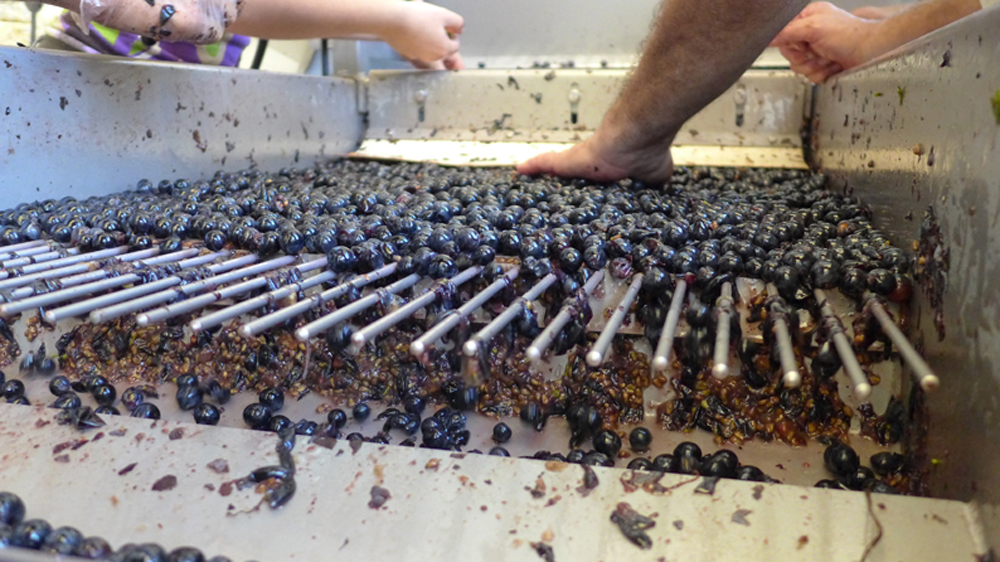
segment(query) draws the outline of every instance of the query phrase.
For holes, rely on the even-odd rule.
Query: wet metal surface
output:
[[[712,494],[694,493],[702,478],[670,474],[650,476],[619,469],[594,468],[598,484],[590,489],[584,486],[584,469],[575,465],[363,444],[355,452],[345,440],[321,445],[300,438],[294,451],[298,492],[281,510],[257,509],[262,497],[252,488],[238,490],[231,482],[262,466],[276,463],[274,434],[136,419],[113,419],[103,428],[82,433],[55,423],[52,409],[2,405],[0,411],[1,482],[24,498],[31,515],[103,536],[113,544],[153,541],[172,547],[188,544],[237,559],[316,559],[336,554],[353,559],[389,559],[404,550],[413,559],[456,560],[538,560],[533,542],[550,546],[557,560],[659,559],[682,560],[724,559],[739,551],[747,559],[857,560],[882,527],[883,533],[870,558],[874,560],[897,559],[969,560],[981,552],[969,528],[965,503],[894,496],[873,496],[870,509],[863,493],[719,480]],[[643,551],[627,539],[609,517],[624,501],[655,524],[645,530],[653,547]],[[178,482],[170,489],[154,485],[170,475]],[[64,478],[66,466],[71,466],[73,478]]]
[[[994,7],[926,36],[884,60],[837,78],[817,90],[813,148],[817,163],[851,192],[873,207],[875,221],[898,246],[928,251],[918,270],[911,338],[943,382],[941,390],[927,399],[933,429],[929,435],[929,455],[937,461],[929,479],[934,494],[973,502],[980,506],[986,535],[994,548],[1000,548],[1000,449],[996,445],[1000,440],[1000,262],[996,248],[1000,237],[1000,125],[996,112],[1000,101],[1000,68],[996,63],[1000,50],[1000,9]],[[934,212],[924,221],[929,208]]]
[[[168,64],[47,51],[0,47],[0,140],[0,208],[9,208],[28,199],[62,198],[69,187],[77,198],[132,189],[140,178],[186,177],[191,180],[209,176],[217,170],[235,171],[256,165],[268,170],[292,165],[307,166],[317,159],[353,151],[363,134],[354,81],[333,78],[287,75],[198,65]],[[57,154],[59,165],[50,165]]]
[[[624,70],[538,69],[534,70],[474,70],[458,73],[427,73],[400,71],[375,71],[366,83],[370,124],[366,139],[411,139],[467,141],[575,142],[599,125],[604,114],[616,98],[628,73]],[[795,148],[802,145],[800,131],[808,103],[810,89],[801,77],[789,71],[769,70],[750,70],[730,89],[687,122],[677,136],[676,144],[683,145]]]

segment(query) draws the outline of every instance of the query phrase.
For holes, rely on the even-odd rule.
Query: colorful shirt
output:
[[[148,59],[236,67],[239,63],[242,52],[248,46],[250,39],[243,35],[225,34],[219,43],[208,45],[198,45],[182,42],[153,41],[134,34],[109,28],[93,22],[89,26],[89,34],[85,33],[78,25],[72,14],[65,10],[60,19],[60,28],[51,30],[50,34],[64,43],[77,50],[90,53],[116,55],[139,59]]]

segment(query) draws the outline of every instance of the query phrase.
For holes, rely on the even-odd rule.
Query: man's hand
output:
[[[802,74],[815,83],[821,82],[833,74],[859,65],[885,52],[880,40],[881,21],[860,18],[824,1],[810,4],[780,32],[770,45],[778,47],[791,64],[792,70]]]
[[[432,4],[416,1],[418,2],[394,2],[397,11],[392,28],[383,39],[395,50],[419,68],[452,69],[464,68],[459,52],[458,36],[462,33],[464,22],[462,17],[456,13]]]
[[[429,63],[425,63],[417,60],[408,60],[416,69],[433,70],[460,70],[466,68],[461,56],[459,52],[440,60]]]
[[[673,165],[668,143],[642,149],[629,150],[620,143],[608,142],[602,132],[607,127],[602,127],[594,136],[562,152],[553,152],[542,154],[520,164],[517,168],[518,172],[526,175],[547,174],[567,177],[580,178],[601,182],[617,181],[627,177],[652,183],[662,183],[668,180],[672,173]]]
[[[772,39],[804,6],[806,0],[714,0],[710,2],[683,0],[663,3],[638,63],[594,136],[567,151],[542,155],[521,164],[517,169],[524,174],[554,174],[603,181],[611,181],[628,178],[654,183],[667,181],[673,171],[669,146],[685,122],[736,82]]]

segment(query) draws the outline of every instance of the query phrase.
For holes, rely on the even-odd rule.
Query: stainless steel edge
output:
[[[254,166],[271,170],[290,165],[309,165],[318,158],[349,152],[358,146],[363,135],[363,118],[358,111],[355,81],[335,78],[284,75],[227,68],[149,62],[24,49],[0,48],[0,209],[29,200],[63,196],[70,192],[77,198],[132,188],[140,178],[207,176],[219,169],[232,171]]]
[[[532,70],[487,70],[457,72],[372,71],[368,87],[369,129],[366,139],[415,139],[477,141],[574,142],[593,132],[616,97],[627,75],[625,70],[544,69]],[[802,78],[788,71],[772,70],[750,70],[729,90],[686,123],[675,142],[685,145],[759,146],[793,148],[801,146],[801,131],[808,98],[808,87]]]
[[[919,237],[923,213],[932,206],[951,265],[943,279],[942,331],[935,326],[935,312],[926,294],[918,289],[912,325],[914,339],[921,344],[926,359],[942,376],[941,390],[927,398],[931,416],[928,453],[935,461],[929,480],[934,495],[973,502],[979,508],[986,538],[994,548],[1000,549],[1000,418],[1000,225],[1000,56],[1000,7],[995,7],[932,33],[871,65],[839,76],[817,90],[813,145],[816,162],[840,184],[873,208],[877,223],[900,245],[910,247]]]
[[[297,493],[288,504],[276,512],[260,505],[261,497],[253,488],[237,490],[230,483],[261,466],[277,464],[273,433],[128,418],[109,418],[107,427],[83,433],[54,423],[54,409],[0,405],[0,448],[8,461],[0,464],[0,487],[16,491],[25,500],[29,516],[77,527],[88,535],[102,536],[116,547],[128,542],[157,542],[169,549],[189,545],[237,560],[382,560],[401,557],[416,560],[540,560],[535,544],[550,546],[556,560],[727,560],[736,555],[749,560],[971,560],[981,553],[961,502],[875,494],[869,504],[864,493],[728,480],[719,481],[711,495],[695,492],[702,478],[665,473],[655,484],[622,469],[594,468],[599,483],[592,490],[581,489],[584,473],[579,465],[364,444],[355,450],[344,440],[320,446],[300,436],[295,451]],[[647,532],[651,547],[644,550],[630,542],[609,518],[621,501],[655,523]],[[390,495],[381,507],[371,503],[375,485]]]

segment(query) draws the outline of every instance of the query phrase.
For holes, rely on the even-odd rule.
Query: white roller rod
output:
[[[463,352],[468,358],[478,355],[481,344],[491,339],[513,321],[526,304],[537,299],[559,278],[554,274],[550,273],[544,277],[523,295],[517,299],[493,320],[471,337],[463,346]]]
[[[655,350],[652,362],[652,374],[665,371],[669,368],[669,357],[673,347],[673,342],[683,305],[687,284],[683,278],[677,282],[669,310],[664,322],[663,328]]]
[[[416,357],[420,357],[434,342],[448,333],[460,323],[463,318],[467,318],[486,303],[490,299],[518,276],[518,270],[515,268],[508,271],[505,276],[496,280],[472,298],[455,312],[434,326],[410,345],[410,353]]]
[[[594,368],[602,364],[607,355],[607,351],[613,339],[624,320],[641,287],[643,277],[643,273],[638,273],[634,277],[626,293],[605,326],[598,339],[586,356],[587,364]]]
[[[542,355],[554,340],[556,336],[565,326],[571,319],[572,306],[563,306],[552,320],[526,350],[526,354],[529,359],[536,361],[540,359]],[[587,281],[583,287],[584,293],[588,296],[595,290],[597,286],[604,278],[604,270],[599,270],[592,275]]]

